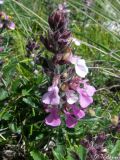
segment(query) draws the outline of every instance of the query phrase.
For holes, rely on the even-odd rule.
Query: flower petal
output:
[[[83,118],[85,116],[85,112],[77,107],[76,105],[72,105],[73,114],[79,119]]]
[[[0,52],[4,51],[4,48],[2,47],[0,47]]]
[[[16,29],[15,28],[15,24],[12,22],[8,22],[7,25],[8,28],[12,30]]]
[[[48,92],[44,94],[42,98],[42,102],[46,104],[50,104],[51,102],[50,97],[50,93]]]
[[[86,65],[85,60],[81,59],[77,59],[75,66],[75,70],[77,75],[83,78],[87,75],[88,71],[88,69]]]
[[[72,38],[72,40],[76,46],[80,46],[81,44],[80,40],[76,39],[77,38]]]
[[[78,100],[78,96],[74,93],[76,92],[72,90],[68,90],[66,93],[67,101],[67,103],[72,104],[76,103]]]
[[[87,67],[84,59],[81,59],[77,56],[70,55],[68,61],[75,65],[75,70],[77,75],[83,78],[86,76],[88,72],[88,68]]]
[[[75,65],[78,58],[78,56],[73,56],[71,53],[68,59],[68,61]]]
[[[80,94],[80,98],[79,101],[82,108],[87,108],[89,105],[93,103],[93,98],[89,96],[86,94]]]
[[[58,110],[54,108],[52,108],[50,113],[45,119],[45,123],[48,125],[55,127],[60,125],[61,123],[61,122],[60,118],[58,114]]]
[[[69,114],[71,113],[67,114],[66,115],[66,126],[69,128],[74,128],[77,124],[78,121],[76,121],[78,120]]]
[[[4,27],[3,26],[3,24],[1,20],[0,22],[0,28]]]
[[[92,86],[87,84],[86,86],[85,84],[85,89],[87,93],[89,96],[93,96],[96,91],[96,89]]]
[[[44,94],[42,98],[42,102],[46,104],[57,105],[60,103],[60,96],[58,95],[59,89],[57,86],[52,86],[48,88],[48,92]]]

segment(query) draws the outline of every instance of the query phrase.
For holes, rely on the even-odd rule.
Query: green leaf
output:
[[[77,146],[76,151],[77,149],[77,152],[79,155],[81,159],[82,160],[86,160],[86,150],[83,146],[79,145],[81,146]]]
[[[117,140],[117,141],[112,151],[111,152],[112,157],[113,156],[117,156],[120,152],[120,140]]]
[[[72,147],[68,149],[68,157],[67,158],[71,160],[77,159],[78,156],[78,159],[82,160],[86,160],[86,150],[83,146],[79,145],[80,146],[75,145],[74,148],[72,145]]]
[[[2,116],[2,119],[7,120],[9,120],[11,118],[11,114],[9,112],[5,112]]]
[[[23,100],[24,102],[32,107],[37,108],[35,104],[32,100],[33,99],[29,97],[27,98],[23,98]]]
[[[2,89],[0,89],[0,101],[1,101],[7,98],[8,96],[8,92],[6,90]]]
[[[61,153],[54,151],[53,150],[53,154],[56,160],[65,160],[64,157]]]
[[[30,152],[31,157],[32,155],[33,160],[48,160],[47,156],[46,156],[42,153],[36,150],[34,150]]]

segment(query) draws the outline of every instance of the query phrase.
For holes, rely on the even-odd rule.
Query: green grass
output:
[[[119,116],[120,108],[120,33],[115,30],[110,30],[109,27],[114,22],[120,25],[120,0],[94,0],[92,6],[87,7],[83,0],[78,0],[74,1],[70,0],[67,1],[70,12],[70,29],[73,36],[81,41],[81,45],[76,47],[73,43],[74,52],[85,59],[90,71],[88,77],[97,90],[96,94],[94,98],[94,102],[90,109],[96,113],[93,117],[88,111],[86,119],[80,121],[75,129],[68,129],[63,125],[57,128],[52,128],[44,125],[44,115],[41,102],[41,98],[48,85],[48,77],[42,73],[41,68],[38,68],[39,74],[37,75],[33,72],[32,59],[26,57],[26,50],[25,46],[29,38],[35,38],[42,48],[43,47],[40,41],[40,35],[45,34],[48,28],[48,24],[47,20],[49,15],[57,6],[63,0],[21,0],[17,1],[13,0],[6,0],[2,10],[6,11],[10,15],[11,15],[16,24],[16,28],[15,31],[10,31],[6,30],[0,34],[4,37],[4,45],[5,51],[0,54],[0,59],[4,60],[4,65],[0,69],[0,150],[4,149],[6,145],[18,145],[18,148],[25,148],[24,156],[29,160],[41,160],[45,159],[66,160],[74,160],[71,151],[75,151],[78,156],[81,157],[81,160],[85,160],[86,151],[80,144],[80,140],[84,138],[89,134],[95,136],[100,132],[105,132],[108,137],[105,143],[109,155],[116,156],[120,154],[120,133],[111,133],[109,130],[109,126],[113,124],[111,122],[114,115]],[[16,141],[11,135],[18,133],[21,137],[20,141]],[[49,144],[51,140],[55,146],[51,150]],[[48,145],[49,150],[43,153],[44,147]],[[48,56],[49,58],[49,53],[47,51]]]

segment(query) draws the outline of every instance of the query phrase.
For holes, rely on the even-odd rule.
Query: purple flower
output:
[[[85,112],[76,106],[77,105],[72,105],[73,114],[75,115],[78,120],[79,120],[85,116]]]
[[[15,24],[11,21],[11,17],[6,15],[4,12],[0,12],[0,28],[7,28],[11,30],[14,30],[15,28]]]
[[[96,89],[92,86],[86,83],[85,82],[84,87],[86,91],[89,96],[93,96],[96,91]]]
[[[75,77],[70,81],[69,86],[71,89],[76,90],[78,89],[76,88],[79,88],[81,80],[81,78],[77,76]]]
[[[61,123],[60,117],[59,117],[58,113],[58,109],[56,108],[51,108],[50,113],[45,119],[45,123],[48,125],[55,127],[60,125]]]
[[[48,33],[45,37],[43,36],[40,37],[41,41],[46,48],[48,50],[53,53],[54,53],[53,59],[53,63],[58,64],[63,63],[64,60],[61,58],[63,57],[66,50],[69,46],[70,42],[71,33],[67,27],[68,22],[66,6],[64,5],[60,5],[57,10],[56,10],[49,16],[48,21],[50,29],[49,28]]]
[[[81,80],[81,84],[83,84],[83,88],[79,88],[78,86],[77,91],[79,94],[79,102],[82,108],[86,108],[87,107],[91,104],[93,103],[93,98],[92,97],[96,91],[96,89],[92,86],[88,84],[87,83],[85,80]]]
[[[55,31],[56,30],[60,30],[60,31],[64,29],[66,27],[67,23],[66,19],[66,15],[63,8],[61,11],[59,8],[58,10],[57,10],[54,12],[53,13],[50,17],[49,15],[48,22],[50,26],[51,30]]]
[[[81,88],[77,89],[77,90],[79,94],[79,102],[82,108],[86,108],[87,107],[91,104],[93,103],[93,98],[87,94],[88,93],[84,90],[86,89]]]
[[[35,51],[33,50],[38,50],[39,48],[40,47],[34,39],[30,39],[32,40],[29,40],[26,46],[26,49],[28,53],[31,52]]]
[[[84,59],[81,59],[77,56],[75,56],[71,55],[68,60],[69,61],[76,66],[75,67],[76,74],[82,78],[84,78],[88,73],[88,68],[87,67]]]
[[[76,118],[72,116],[69,112],[66,112],[66,126],[69,128],[73,128],[77,125],[77,121],[78,122]]]
[[[60,96],[58,95],[59,89],[57,86],[52,85],[52,86],[48,88],[48,92],[44,94],[42,98],[42,102],[45,104],[58,105],[60,102]]]
[[[95,92],[96,91],[94,87],[88,84],[87,81],[82,79],[83,77],[84,79],[88,72],[88,68],[86,65],[85,60],[79,57],[72,54],[72,49],[70,46],[72,40],[77,44],[75,45],[80,45],[80,41],[77,41],[75,38],[71,39],[71,33],[68,28],[68,14],[67,16],[68,11],[66,9],[66,5],[59,5],[58,9],[53,12],[49,17],[48,21],[50,29],[49,28],[48,33],[45,37],[41,36],[41,41],[48,51],[52,52],[53,53],[52,57],[45,61],[50,65],[48,67],[48,65],[43,67],[43,69],[52,77],[53,75],[53,80],[52,84],[53,85],[48,88],[48,92],[43,95],[42,100],[43,103],[45,107],[45,112],[50,112],[50,114],[46,117],[45,122],[48,125],[55,126],[59,126],[61,123],[60,117],[62,113],[63,114],[65,115],[65,119],[66,125],[68,128],[72,128],[76,126],[79,120],[83,118],[85,115],[84,110],[81,109],[87,107],[91,104],[93,103],[93,96]],[[62,76],[64,75],[65,72],[67,76]],[[73,67],[74,64],[75,70]],[[59,93],[60,91],[60,95],[59,97]],[[78,76],[75,75],[77,74]]]
[[[64,111],[64,112],[66,116],[66,126],[69,128],[73,128],[77,125],[78,121],[78,120],[82,119],[85,115],[84,111],[79,108],[74,104],[75,105],[71,105],[69,106],[71,110],[70,112],[66,111]]]
[[[6,25],[8,29],[13,30],[15,29],[15,24],[11,21],[9,21]]]

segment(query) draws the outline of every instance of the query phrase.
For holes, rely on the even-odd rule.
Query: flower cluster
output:
[[[0,29],[4,29],[7,28],[11,30],[14,30],[15,29],[15,25],[14,22],[11,21],[11,17],[7,15],[3,12],[0,12]]]
[[[67,10],[65,6],[66,5],[59,5],[59,8],[55,11],[49,16],[48,21],[50,28],[50,30],[48,32],[48,36],[46,37],[41,36],[41,40],[42,42],[45,46],[50,52],[54,53],[54,54],[53,58],[54,62],[59,63],[64,60],[64,51],[65,53],[70,43],[69,38],[70,40],[71,33],[68,29],[67,27],[68,25],[68,19]]]
[[[49,76],[54,78],[52,80],[52,85],[48,88],[48,92],[43,95],[42,100],[46,112],[50,114],[45,118],[45,122],[47,125],[54,126],[59,126],[61,123],[61,117],[65,118],[65,121],[68,128],[72,128],[77,124],[79,120],[85,116],[85,110],[89,105],[93,103],[93,96],[95,92],[96,91],[94,87],[90,85],[88,80],[84,79],[88,72],[88,69],[86,65],[85,60],[80,58],[80,57],[73,55],[72,50],[70,45],[72,41],[71,40],[71,34],[69,30],[68,29],[68,14],[67,16],[68,11],[65,5],[60,5],[58,9],[52,13],[48,20],[50,28],[48,32],[48,36],[45,37],[41,36],[41,40],[44,45],[49,51],[53,53],[53,55],[51,59],[51,66],[53,66],[52,71],[50,70],[51,75]]]
[[[88,151],[87,154],[86,160],[94,160],[92,159],[99,160],[108,160],[108,156],[107,151],[105,147],[105,142],[107,138],[106,134],[103,132],[94,137],[90,135],[89,136],[88,135],[86,139],[82,140],[80,141],[82,142],[80,142],[82,146],[84,146],[87,150]]]
[[[40,47],[34,39],[30,40],[29,40],[26,46],[27,53],[29,54],[34,52],[34,50],[38,50],[39,48]]]

